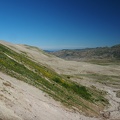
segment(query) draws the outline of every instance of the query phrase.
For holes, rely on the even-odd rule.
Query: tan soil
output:
[[[34,87],[16,79],[9,76],[1,72],[0,73],[0,120],[97,120],[97,118],[94,118],[86,117],[83,115],[78,114],[80,113],[74,113],[74,111],[71,111],[62,106],[59,102],[57,102],[51,98],[46,94]],[[9,87],[8,85],[9,82]],[[5,84],[6,83],[8,84]]]
[[[94,118],[86,117],[77,113],[72,112],[63,107],[61,104],[55,101],[47,95],[41,91],[23,82],[22,82],[0,72],[0,107],[0,117],[2,116],[3,118],[6,117],[4,120],[10,120],[6,118],[13,116],[13,118],[26,120],[97,120],[101,118]],[[26,52],[26,53],[29,57],[35,61],[48,66],[49,67],[53,69],[60,74],[73,75],[77,74],[90,73],[97,73],[107,75],[116,75],[116,76],[120,74],[120,66],[113,65],[107,66],[102,66],[88,63],[84,62],[66,61],[61,59],[54,56],[44,54],[38,50],[34,48],[29,48],[23,45],[19,45],[11,44],[0,40],[0,44],[1,43],[9,47],[17,52],[22,53],[22,51]],[[120,109],[119,111],[120,105],[120,98],[116,97],[116,92],[113,92],[120,90],[98,83],[93,83],[91,79],[87,78],[86,80],[82,81],[79,82],[82,84],[88,86],[94,85],[97,89],[103,90],[107,92],[107,97],[111,105],[102,112],[101,115],[106,115],[106,117],[110,111],[110,113],[109,118],[105,118],[103,119],[116,120],[120,120]],[[9,113],[7,115],[7,117],[5,113]]]

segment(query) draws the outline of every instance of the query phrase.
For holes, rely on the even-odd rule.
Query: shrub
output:
[[[57,77],[53,77],[55,78],[51,79],[57,83],[62,83],[61,79]]]

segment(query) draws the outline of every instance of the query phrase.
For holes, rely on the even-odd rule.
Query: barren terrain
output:
[[[70,76],[69,77],[70,80],[77,82],[81,84],[89,87],[93,87],[104,92],[106,92],[106,97],[109,101],[110,105],[103,110],[105,111],[101,111],[101,115],[97,118],[91,117],[87,117],[79,113],[77,113],[64,107],[64,106],[54,100],[45,93],[32,86],[25,83],[7,75],[1,72],[0,73],[0,119],[5,120],[59,120],[100,120],[104,119],[115,120],[120,120],[120,87],[120,66],[118,65],[113,65],[103,66],[84,62],[68,61],[64,60],[48,54],[34,47],[32,47],[24,45],[17,45],[11,44],[0,40],[0,44],[1,43],[7,46],[17,52],[28,56],[33,60],[39,63],[47,66],[54,70],[58,73],[66,77]]]
[[[57,102],[50,97],[48,95],[34,87],[16,79],[4,74],[0,72],[0,119],[3,120],[51,120],[49,119],[54,120],[97,120],[94,118],[89,118],[79,114],[80,113],[74,113],[74,111],[71,111],[62,106],[59,102]]]

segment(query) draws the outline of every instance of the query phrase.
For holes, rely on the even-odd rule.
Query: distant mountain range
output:
[[[110,47],[100,47],[94,48],[78,49],[66,49],[58,51],[53,52],[49,52],[52,54],[58,57],[68,60],[82,61],[97,60],[107,59],[108,60],[120,60],[120,44]]]

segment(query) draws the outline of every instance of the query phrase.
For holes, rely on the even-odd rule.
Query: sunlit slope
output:
[[[88,61],[93,63],[97,63],[98,62],[99,64],[100,60],[103,65],[103,62],[105,66],[105,61],[107,61],[106,63],[107,65],[107,62],[111,62],[116,61],[117,63],[120,59],[120,44],[119,44],[111,47],[100,47],[94,48],[78,49],[67,49],[53,52],[49,52],[49,53],[61,58],[68,60],[81,61]]]
[[[62,103],[66,106],[70,108],[74,109],[80,112],[81,111],[90,115],[99,115],[100,112],[108,102],[107,101],[103,96],[100,91],[92,90],[94,89],[87,88],[76,83],[68,80],[63,77],[55,72],[55,71],[43,65],[37,63],[33,61],[26,55],[22,53],[18,53],[5,46],[1,44],[0,45],[0,71],[1,71],[9,75],[18,79],[26,82],[38,88],[47,93],[56,100],[60,101]]]
[[[58,58],[52,55],[48,54],[40,49],[32,46],[16,44],[12,44],[4,41],[0,41],[0,43],[8,47],[14,51],[18,52],[16,53],[21,53],[28,57],[32,60],[38,63],[42,64],[55,70],[57,73],[62,74],[72,75],[77,74],[92,73],[110,75],[118,75],[120,73],[119,68],[119,66],[102,66],[94,64],[92,64],[84,62],[68,61]]]

